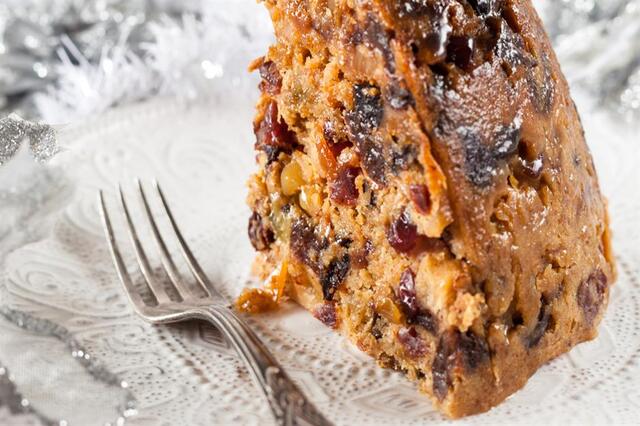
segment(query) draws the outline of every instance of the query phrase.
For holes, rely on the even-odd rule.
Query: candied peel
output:
[[[235,302],[235,306],[238,311],[253,314],[262,313],[276,310],[284,299],[284,295],[288,274],[288,261],[285,257],[279,269],[273,272],[266,282],[265,288],[245,288]]]

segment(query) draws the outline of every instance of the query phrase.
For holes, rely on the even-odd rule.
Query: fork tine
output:
[[[221,295],[209,281],[183,237],[175,220],[164,194],[157,180],[154,180],[153,182],[168,216],[173,229],[179,242],[182,253],[187,263],[189,268],[202,288],[207,292],[210,297],[222,299]]]
[[[144,315],[146,310],[146,305],[139,294],[136,290],[132,282],[120,253],[115,237],[111,221],[107,210],[103,192],[101,189],[99,192],[99,199],[100,211],[103,223],[103,226],[108,243],[109,249],[116,268],[117,273],[120,280],[125,289],[125,292],[136,310],[139,314]]]
[[[118,188],[120,200],[128,226],[127,228],[131,241],[134,246],[134,251],[143,275],[148,286],[159,304],[171,302],[163,286],[157,283],[157,282],[153,277],[149,261],[139,240],[137,232],[128,209],[121,185],[119,185]]]
[[[180,278],[179,273],[163,239],[151,210],[144,188],[140,180],[136,179],[137,184],[147,218],[150,223],[156,243],[159,249],[161,258],[161,262],[168,276],[170,281],[181,296],[184,301],[194,297],[193,292]]]

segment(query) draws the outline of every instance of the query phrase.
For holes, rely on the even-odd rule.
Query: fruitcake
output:
[[[258,254],[253,271],[267,282],[265,288],[244,291],[236,302],[239,309],[252,312],[275,308],[283,300],[293,298],[328,326],[341,332],[382,365],[402,371],[424,391],[442,412],[453,418],[484,412],[519,390],[541,365],[596,335],[615,275],[606,207],[579,117],[543,26],[530,0],[265,0],[275,28],[276,43],[250,67],[261,74],[260,98],[254,123],[257,172],[249,181],[249,237]]]

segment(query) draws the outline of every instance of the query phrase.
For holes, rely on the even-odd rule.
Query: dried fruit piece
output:
[[[489,185],[496,174],[496,170],[502,161],[507,159],[514,155],[518,150],[520,139],[520,131],[522,120],[517,116],[509,126],[502,125],[495,132],[490,143],[484,140],[476,129],[465,127],[461,127],[456,131],[461,138],[465,154],[466,175],[471,182],[480,187],[485,187]]]
[[[388,322],[396,324],[400,324],[404,322],[404,317],[402,313],[395,303],[390,299],[385,297],[380,300],[376,301],[374,308],[376,313],[387,319]]]
[[[331,261],[321,277],[321,283],[323,291],[324,300],[331,301],[337,289],[347,276],[350,268],[350,256],[346,254],[339,258],[336,258]]]
[[[403,346],[406,355],[412,358],[418,358],[422,357],[426,355],[428,351],[428,347],[424,341],[417,332],[414,327],[402,327],[398,332],[398,339]]]
[[[475,42],[472,38],[464,36],[451,36],[447,49],[447,59],[451,62],[455,63],[458,67],[464,70],[469,70],[473,56],[475,46]]]
[[[401,110],[409,106],[414,104],[414,99],[410,92],[405,88],[401,82],[395,79],[387,86],[386,100],[392,108],[397,110]]]
[[[392,247],[399,252],[404,253],[409,253],[416,245],[418,236],[417,227],[411,220],[409,213],[405,210],[390,226],[387,231],[387,240]]]
[[[277,104],[272,100],[267,106],[262,120],[254,125],[254,131],[256,138],[255,149],[267,153],[269,162],[274,161],[280,152],[285,152],[290,153],[296,145],[295,135],[289,129],[286,123],[279,119]]]
[[[290,246],[291,252],[296,259],[311,268],[314,272],[319,273],[320,271],[319,260],[321,245],[316,237],[312,226],[304,219],[298,219],[291,225]]]
[[[331,302],[327,302],[318,306],[313,312],[314,317],[321,321],[322,323],[331,328],[337,328],[337,314],[336,310],[335,303]]]
[[[279,94],[281,89],[282,83],[282,79],[280,75],[276,64],[272,61],[264,61],[259,68],[260,75],[262,79],[260,83],[259,87],[262,92],[267,93],[274,96]]]
[[[380,186],[385,186],[387,181],[386,177],[387,171],[387,163],[384,146],[382,142],[372,137],[358,143],[357,146],[358,152],[361,158],[362,166],[368,177]]]
[[[400,283],[397,289],[396,295],[401,304],[406,315],[411,319],[416,317],[419,312],[419,306],[417,301],[417,297],[415,285],[415,275],[411,269],[406,269],[401,276]]]
[[[359,195],[355,182],[355,180],[360,173],[360,169],[351,167],[345,167],[339,170],[335,178],[331,183],[330,188],[330,197],[332,201],[339,204],[349,206],[355,206],[357,202]]]
[[[591,274],[588,278],[581,283],[578,289],[577,296],[577,300],[578,304],[582,310],[585,321],[587,324],[591,325],[597,316],[604,301],[608,282],[607,278],[603,271],[597,270]]]
[[[503,2],[505,0],[469,0],[469,2],[477,13],[481,16],[496,15],[501,11]]]
[[[432,334],[435,335],[438,333],[438,321],[436,317],[429,310],[424,309],[413,319],[413,323],[420,325]]]
[[[408,170],[412,164],[414,164],[417,160],[417,156],[416,147],[413,145],[405,145],[399,150],[394,150],[392,154],[392,160],[391,169],[393,173],[397,174],[401,171]]]
[[[356,141],[360,141],[364,139],[378,128],[383,118],[383,106],[379,88],[373,85],[366,83],[359,83],[354,86],[353,90],[354,108],[346,114],[346,121],[350,131]]]
[[[430,191],[426,185],[411,184],[409,189],[411,198],[415,206],[417,211],[423,214],[429,214],[431,209],[432,204],[431,200]]]
[[[254,314],[266,312],[274,310],[278,308],[278,303],[275,295],[272,289],[253,288],[251,289],[244,289],[235,302],[235,306],[238,311]]]
[[[264,222],[261,215],[254,211],[249,220],[248,229],[248,233],[250,241],[254,248],[258,251],[262,251],[267,250],[274,241],[274,236],[273,232]]]
[[[390,43],[391,39],[390,34],[376,18],[373,14],[367,15],[365,29],[355,34],[354,42],[358,42],[360,38],[368,48],[379,51],[385,62],[385,66],[390,73],[395,73],[395,61],[393,53]]]
[[[418,303],[415,282],[415,275],[411,269],[406,269],[401,276],[400,283],[396,292],[396,296],[400,302],[409,323],[416,324],[423,326],[426,330],[435,335],[438,328],[438,322],[435,316],[427,309],[422,308]]]
[[[456,371],[465,371],[470,372],[477,368],[480,364],[489,359],[489,349],[486,340],[470,331],[463,333],[456,329],[450,329],[443,333],[440,339],[434,361],[432,365],[433,385],[434,394],[441,400],[445,398],[449,389],[453,382],[453,373]]]
[[[526,338],[526,343],[527,348],[532,348],[538,345],[547,330],[550,323],[551,317],[551,310],[549,304],[543,300],[536,325],[533,330]]]
[[[519,162],[518,166],[516,170],[521,178],[525,177],[532,180],[536,180],[540,178],[542,174],[544,162],[541,156],[536,159],[532,161],[527,160],[519,157]]]

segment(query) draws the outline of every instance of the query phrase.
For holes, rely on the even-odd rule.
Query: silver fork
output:
[[[128,233],[136,255],[137,261],[147,286],[157,301],[157,306],[146,303],[136,289],[127,270],[117,243],[103,191],[99,192],[99,204],[105,232],[111,253],[118,275],[135,310],[143,319],[153,324],[168,324],[194,319],[206,320],[218,328],[243,360],[255,382],[265,395],[278,425],[331,425],[295,385],[271,353],[242,319],[237,316],[210,282],[188,246],[179,229],[162,190],[155,180],[154,185],[188,267],[206,296],[197,295],[181,278],[174,261],[161,234],[149,204],[146,192],[140,180],[136,180],[142,204],[160,254],[161,263],[173,287],[181,297],[181,302],[172,301],[161,283],[154,278],[149,260],[138,236],[121,186],[118,187],[120,204],[126,221]]]

